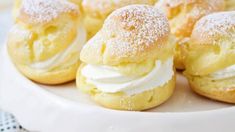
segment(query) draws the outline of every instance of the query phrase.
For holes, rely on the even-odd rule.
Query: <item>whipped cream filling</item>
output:
[[[63,51],[59,53],[45,61],[40,62],[36,62],[30,65],[30,67],[35,69],[44,70],[50,69],[54,67],[59,66],[66,58],[68,56],[72,53],[76,52],[80,52],[82,48],[86,41],[86,32],[85,28],[81,25],[78,27],[77,34],[77,35],[72,44],[69,46]],[[71,65],[75,63],[79,60],[79,55],[71,61],[71,62],[66,63]]]
[[[86,78],[86,82],[93,85],[98,89],[103,92],[110,93],[123,92],[129,95],[133,95],[136,94],[162,86],[168,82],[170,80],[171,80],[174,75],[173,64],[173,58],[170,58],[163,62],[158,60],[155,63],[155,67],[147,75],[141,76],[129,76],[121,74],[115,67],[104,66],[92,65],[88,64],[81,70],[81,74]]]
[[[224,79],[232,77],[235,77],[235,65],[232,65],[223,69],[210,74],[210,77],[214,77],[212,78],[216,80]]]

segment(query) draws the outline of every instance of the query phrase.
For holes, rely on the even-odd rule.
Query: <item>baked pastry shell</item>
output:
[[[161,104],[167,100],[173,93],[175,88],[176,75],[174,75],[170,81],[169,81],[164,85],[138,94],[132,95],[126,95],[126,94],[122,92],[114,93],[106,93],[98,90],[98,89],[91,85],[86,83],[86,81],[85,77],[81,75],[81,69],[87,64],[81,64],[81,65],[77,73],[77,77],[76,82],[78,89],[83,91],[84,92],[89,94],[95,102],[107,108],[122,110],[137,111],[146,110],[157,106]]]
[[[198,77],[200,76],[195,77],[188,75],[187,74],[188,81],[190,86],[194,91],[200,95],[204,96],[211,99],[224,102],[231,103],[235,103],[235,82],[234,84],[235,77],[221,80],[213,80],[213,78],[207,77]]]

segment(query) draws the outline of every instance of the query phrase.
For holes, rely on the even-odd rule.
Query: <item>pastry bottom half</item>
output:
[[[80,62],[75,63],[75,64],[63,67],[56,68],[49,71],[44,71],[36,70],[24,65],[16,65],[20,72],[33,81],[43,84],[55,85],[56,84],[61,84],[74,80],[76,77],[76,72],[79,66]]]
[[[203,96],[219,101],[230,103],[235,103],[235,77],[221,80],[214,80],[213,78],[206,76],[207,77],[194,76],[186,75],[188,79],[190,85],[193,90],[197,93]]]
[[[95,102],[107,108],[122,110],[137,111],[149,109],[159,105],[166,101],[173,93],[175,86],[176,77],[175,76],[163,86],[155,88],[151,90],[143,92],[139,94],[132,95],[128,95],[122,92],[114,93],[106,93],[99,90],[93,86],[89,84],[86,83],[86,79],[80,74],[81,68],[84,66],[80,66],[80,67],[77,74],[77,87],[84,92],[89,94]]]

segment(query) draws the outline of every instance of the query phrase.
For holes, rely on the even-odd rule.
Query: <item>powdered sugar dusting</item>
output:
[[[48,22],[56,18],[62,13],[71,12],[78,13],[78,7],[75,5],[64,0],[23,0],[22,5],[21,11],[22,11],[30,17],[30,21],[37,23],[41,23]]]
[[[234,38],[235,36],[235,11],[231,11],[233,12],[227,12],[215,13],[207,16],[201,19],[195,26],[194,33],[199,34],[203,38],[211,39],[212,38],[214,39],[224,37],[230,38]],[[219,37],[220,36],[222,37]]]
[[[106,35],[110,37],[107,42],[107,47],[113,47],[111,48],[115,50],[111,53],[114,55],[117,55],[121,57],[130,56],[132,56],[143,51],[147,49],[154,48],[154,46],[158,45],[160,40],[166,37],[168,37],[170,29],[169,30],[169,25],[166,17],[159,10],[155,8],[150,6],[136,5],[131,5],[133,6],[128,6],[117,10],[109,16],[105,22],[105,23],[102,30]]]

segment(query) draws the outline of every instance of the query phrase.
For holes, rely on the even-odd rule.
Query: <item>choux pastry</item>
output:
[[[8,36],[8,51],[11,58],[14,63],[19,70],[21,72],[27,77],[34,81],[45,84],[58,84],[70,81],[75,79],[77,69],[80,63],[79,58],[80,51],[83,45],[86,41],[86,31],[84,27],[82,22],[81,17],[78,6],[66,1],[62,0],[23,0],[15,24],[11,30]]]
[[[174,58],[176,68],[180,70],[184,69],[183,59],[185,58],[185,55],[181,54],[184,47],[184,43],[188,42],[188,37],[190,37],[191,33],[195,23],[202,17],[208,14],[215,12],[224,10],[224,6],[225,6],[224,0],[160,0],[155,6],[162,9],[164,13],[166,13],[167,16],[169,20],[171,31],[171,32],[175,37],[176,46],[175,59]]]
[[[84,92],[90,94],[94,101],[103,106],[111,109],[128,110],[145,110],[159,105],[167,100],[173,93],[175,85],[175,71],[173,65],[174,48],[175,46],[172,42],[169,25],[166,16],[157,9],[152,6],[144,5],[131,5],[116,10],[107,17],[101,30],[85,44],[81,52],[80,57],[83,63],[80,67],[77,74],[77,87]]]
[[[217,100],[231,103],[235,103],[235,50],[234,46],[235,42],[235,10],[230,12],[226,12],[214,13],[204,17],[197,22],[192,32],[189,42],[186,46],[187,46],[186,54],[187,56],[185,60],[186,71],[184,73],[187,77],[190,84],[194,91],[204,96]]]

